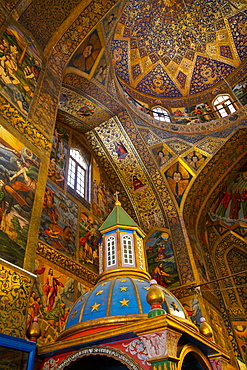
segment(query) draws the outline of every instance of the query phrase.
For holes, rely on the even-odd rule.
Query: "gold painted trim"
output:
[[[128,324],[133,322],[138,321],[141,319],[147,319],[147,315],[145,314],[141,314],[143,315],[123,315],[107,317],[97,319],[93,320],[89,320],[85,322],[81,322],[67,329],[61,333],[58,337],[56,341],[59,341],[67,337],[83,331],[97,327],[103,327],[107,326]],[[106,328],[108,329],[103,329],[105,330],[109,330],[113,328]]]
[[[117,224],[115,225],[110,227],[106,229],[102,230],[101,231],[102,234],[106,234],[107,232],[111,232],[111,231],[116,229],[120,229],[135,230],[136,231],[144,238],[146,234],[138,227],[136,226],[129,226]]]
[[[108,299],[107,303],[106,316],[110,316],[111,302],[113,289],[115,285],[115,279],[114,279],[110,281],[111,284],[109,290]]]
[[[97,340],[110,338],[127,333],[134,333],[139,336],[158,331],[164,330],[168,328],[180,333],[186,333],[192,336],[192,337],[213,350],[220,356],[229,359],[228,353],[222,348],[199,333],[197,328],[193,323],[188,320],[177,319],[177,318],[168,314],[149,318],[145,315],[124,316],[105,318],[98,321],[96,320],[91,320],[86,323],[82,323],[76,326],[71,327],[65,331],[58,337],[56,342],[44,346],[38,347],[38,355],[46,354],[59,349],[65,351],[70,347],[84,344],[95,341],[95,333],[86,334],[82,334],[76,338],[69,339],[61,341],[70,335],[79,333],[89,328],[101,326],[107,326],[105,324],[120,325],[117,327],[105,329],[101,332],[97,332]]]
[[[130,277],[148,280],[148,282],[151,278],[148,272],[136,268],[122,267],[120,268],[114,269],[107,271],[104,272],[97,278],[96,283],[99,283],[106,280],[109,280],[115,277]]]

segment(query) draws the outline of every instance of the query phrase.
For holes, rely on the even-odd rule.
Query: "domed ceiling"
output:
[[[229,78],[234,78],[235,73],[243,69],[246,58],[247,25],[246,14],[247,1],[209,0],[129,0],[125,5],[116,27],[111,46],[112,61],[119,81],[127,92],[136,99],[153,105],[159,103],[165,102],[169,105],[169,101],[176,99],[180,105],[182,100],[201,95],[204,100],[213,89],[224,84],[227,88]]]

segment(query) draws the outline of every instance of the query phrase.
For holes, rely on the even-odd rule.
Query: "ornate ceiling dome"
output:
[[[181,102],[188,104],[191,98],[202,94],[202,100],[208,98],[211,92],[215,87],[220,88],[223,84],[225,90],[239,78],[246,60],[246,42],[247,35],[246,26],[247,22],[246,13],[247,2],[244,0],[236,2],[225,0],[149,0],[144,1],[136,0],[129,0],[124,7],[118,23],[116,27],[111,46],[112,58],[116,74],[124,89],[137,99],[153,105],[165,101],[169,106],[169,101],[176,99],[181,106]],[[237,71],[239,76],[234,76]]]

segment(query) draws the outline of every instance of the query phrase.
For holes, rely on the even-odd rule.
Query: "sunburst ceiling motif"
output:
[[[125,89],[138,99],[149,102],[155,98],[162,101],[175,98],[182,99],[209,91],[216,85],[223,81],[245,63],[247,55],[246,49],[247,33],[246,29],[247,21],[247,1],[238,1],[238,8],[233,1],[223,0],[129,0],[124,7],[115,31],[111,46],[112,59],[118,79],[124,85]]]

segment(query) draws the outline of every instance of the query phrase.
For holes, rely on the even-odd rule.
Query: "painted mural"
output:
[[[52,143],[52,147],[50,159],[50,163],[48,169],[48,177],[58,185],[63,188],[65,183],[65,174],[66,162],[68,153],[68,149],[69,131],[64,128],[60,126],[56,126],[54,132]]]
[[[247,78],[245,78],[236,85],[232,89],[234,93],[241,102],[243,105],[247,104]]]
[[[138,206],[138,210],[141,220],[146,228],[150,229],[149,213],[153,215],[153,219],[159,220],[158,225],[163,222],[162,214],[158,205],[157,200],[142,168],[139,159],[120,128],[118,121],[113,118],[95,128],[96,133],[102,138],[107,149],[119,172],[124,179],[133,200]],[[92,133],[88,133],[87,138],[91,140]],[[150,156],[150,151],[145,154]],[[122,117],[121,119],[126,119]]]
[[[73,91],[63,87],[61,91],[59,106],[59,109],[73,116],[78,119],[82,120],[82,121],[90,126],[94,126],[97,124],[109,119],[111,117],[110,114],[100,107],[99,103],[97,103]]]
[[[173,156],[169,150],[163,146],[159,146],[152,149],[152,152],[157,163],[159,167],[161,167],[167,164]]]
[[[0,92],[6,96],[25,116],[28,113],[30,105],[41,68],[41,59],[39,53],[30,37],[26,34],[22,32],[17,28],[12,25],[7,28],[2,37],[0,44]]]
[[[117,19],[120,6],[120,3],[118,3],[107,15],[104,19],[102,23],[103,23],[103,27],[106,38],[108,38],[108,37],[113,30],[115,26]]]
[[[178,124],[188,125],[201,123],[208,122],[215,119],[214,113],[211,110],[211,109],[207,103],[203,103],[197,105],[186,107],[175,108],[171,108],[172,112],[173,120]]]
[[[101,225],[93,216],[82,210],[80,215],[79,234],[79,262],[89,269],[97,273],[99,272],[99,255],[98,246],[100,239],[100,234],[98,230]]]
[[[194,324],[198,327],[199,327],[200,323],[200,319],[202,316],[202,315],[198,298],[194,298],[190,300],[183,303],[182,302],[183,307],[186,311],[188,315],[188,316]]]
[[[201,152],[197,150],[193,150],[185,155],[183,158],[183,159],[194,171],[198,171],[202,166],[205,162],[207,158],[208,157]]]
[[[61,191],[52,184],[48,182],[45,191],[41,220],[39,238],[43,241],[66,255],[75,259],[76,247],[76,234],[77,230],[78,208],[77,204],[72,201],[69,197],[64,195]]]
[[[105,175],[101,169],[97,164],[95,160],[93,163],[93,182],[92,187],[93,185],[92,194],[92,207],[94,215],[101,221],[105,220],[112,210],[114,206],[114,199],[113,192]]]
[[[192,176],[189,172],[180,162],[177,162],[171,166],[164,174],[166,178],[172,192],[175,198],[178,205],[180,206],[182,199],[184,193],[190,182],[192,178]]]
[[[90,74],[99,55],[102,49],[102,44],[97,29],[95,29],[79,47],[72,58],[67,66],[77,68],[86,74]]]
[[[77,298],[77,293],[81,294],[87,290],[81,283],[79,287],[82,291],[76,293],[78,289],[77,285],[74,279],[49,265],[44,259],[35,261],[36,266],[35,273],[37,276],[36,282],[31,293],[28,310],[27,327],[30,325],[34,317],[38,317],[41,330],[41,336],[38,341],[38,345],[47,344],[53,342],[64,328],[66,320],[72,306]]]
[[[215,201],[209,213],[212,221],[222,220],[226,225],[230,226],[239,221],[246,222],[247,216],[247,164],[245,164],[239,171],[234,179],[230,179],[226,185],[221,191],[218,197]]]
[[[154,279],[161,285],[165,287],[173,288],[179,286],[179,281],[175,258],[173,250],[172,243],[170,236],[167,232],[161,230],[157,230],[150,235],[146,240],[145,245],[147,257],[148,265],[148,269],[151,276]]]
[[[32,209],[35,193],[39,170],[40,161],[32,152],[1,126],[0,127],[0,257],[17,265],[22,267],[24,258],[28,234],[29,224],[31,219]]]
[[[241,352],[246,366],[247,364],[247,325],[246,321],[244,322],[235,322],[234,325],[234,330],[237,340],[238,343],[241,350]]]
[[[104,86],[106,85],[107,78],[108,72],[109,67],[108,69],[106,58],[104,54],[103,56],[98,64],[98,65],[95,72],[93,77],[94,77],[95,80]]]

